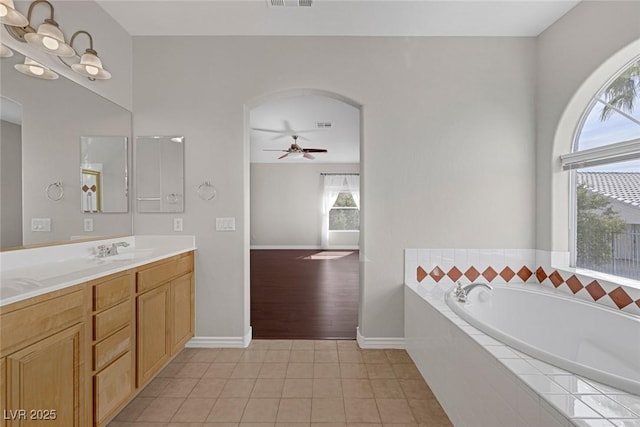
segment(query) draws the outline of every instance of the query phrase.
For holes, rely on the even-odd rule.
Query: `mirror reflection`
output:
[[[81,137],[106,136],[117,136],[121,145],[131,134],[131,112],[62,76],[56,80],[41,80],[24,75],[14,70],[14,65],[24,61],[24,56],[17,53],[12,57],[0,60],[0,95],[4,101],[0,109],[2,137],[0,141],[0,153],[2,157],[2,173],[0,185],[1,216],[0,230],[1,248],[58,242],[68,242],[72,239],[132,234],[132,221],[126,190],[126,167],[118,167],[121,171],[117,181],[117,196],[108,189],[107,182],[113,182],[106,169],[107,160],[97,158],[91,153],[90,164],[102,164],[100,181],[101,187],[100,210],[97,204],[83,205],[80,169],[95,170],[82,167],[85,161],[81,156]],[[5,108],[4,100],[9,100],[21,107],[21,125],[16,133],[20,134],[19,155],[17,146],[13,146],[13,160],[9,160],[7,139],[3,136],[16,124],[10,122],[7,115],[10,109]],[[89,214],[94,220],[93,230],[85,230],[84,220]],[[125,143],[124,154],[118,162],[128,163],[130,148]],[[14,208],[13,220],[6,222],[5,211]],[[51,190],[62,197],[51,197]],[[5,168],[5,163],[10,163],[11,167]],[[12,167],[13,174],[7,174]],[[100,212],[110,212],[107,216]]]
[[[0,192],[2,199],[0,206],[0,247],[4,248],[20,246],[22,245],[22,164],[22,145],[21,141],[22,133],[22,107],[14,101],[4,98],[0,98],[0,163]]]
[[[105,213],[128,212],[127,193],[127,138],[115,136],[81,136],[81,183],[80,187],[82,211],[86,213]]]
[[[184,192],[184,136],[154,136],[150,137],[136,137],[136,174],[137,208],[138,212],[183,212],[184,208],[183,196]]]

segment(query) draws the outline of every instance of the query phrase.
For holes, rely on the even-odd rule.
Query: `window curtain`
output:
[[[347,189],[351,194],[358,209],[360,209],[360,175],[346,175]]]
[[[329,244],[329,213],[338,198],[340,192],[346,188],[345,175],[324,175],[324,184],[323,207],[322,223],[321,242],[321,247],[324,249],[328,248]]]

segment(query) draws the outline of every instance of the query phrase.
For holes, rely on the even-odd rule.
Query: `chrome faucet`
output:
[[[484,287],[489,290],[493,290],[491,286],[485,283],[478,282],[467,285],[463,287],[458,281],[457,285],[454,291],[454,295],[459,302],[466,302],[468,295],[470,291],[477,287]]]
[[[97,248],[98,252],[97,257],[101,258],[116,255],[118,254],[118,247],[127,247],[131,245],[126,242],[122,241],[122,242],[113,243],[110,247],[106,245],[99,245]]]

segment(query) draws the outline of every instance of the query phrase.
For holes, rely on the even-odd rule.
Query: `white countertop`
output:
[[[133,268],[196,249],[194,236],[128,236],[128,237],[21,250],[0,253],[0,307],[9,304]],[[97,258],[97,245],[110,245],[117,242],[127,242],[129,247],[119,247],[119,255]]]

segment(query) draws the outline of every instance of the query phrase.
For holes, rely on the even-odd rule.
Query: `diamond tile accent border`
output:
[[[611,299],[612,299],[619,309],[622,309],[632,303],[633,301],[623,288],[619,286],[608,294]]]
[[[588,284],[585,288],[594,301],[597,301],[605,295],[606,295],[606,292],[599,283],[595,280]]]
[[[574,275],[573,274],[570,278],[565,281],[565,282],[574,294],[583,289],[584,287],[578,278]]]
[[[553,270],[549,275],[541,265],[536,271],[537,279],[544,278],[539,281],[542,285],[551,286],[559,290],[581,297],[586,300],[596,302],[613,308],[624,309],[628,307],[633,307],[634,302],[637,307],[640,307],[640,298],[634,301],[631,295],[640,295],[638,291],[618,285],[610,283],[607,285],[602,284],[597,280],[593,280],[585,286],[575,273],[565,279],[558,270]],[[628,311],[634,314],[640,314],[637,310],[630,308]]]
[[[523,283],[534,275],[527,266],[522,266],[516,275],[513,268],[506,266],[498,274],[495,269],[489,266],[481,273],[473,266],[469,267],[463,274],[457,266],[451,267],[447,272],[443,267],[435,266],[429,274],[421,265],[416,268],[416,277],[418,284],[430,278],[437,283],[448,277],[450,283],[456,282],[464,277],[472,282],[481,277],[490,282],[494,282],[499,276],[506,283]]]
[[[519,250],[479,249],[406,249],[405,254],[405,282],[429,286],[437,284],[447,286],[459,281],[464,284],[479,281],[495,284],[527,283],[538,284],[590,302],[594,302],[635,315],[640,315],[640,289],[586,276],[579,273],[549,268],[546,264],[555,263],[562,265],[567,261],[560,257],[544,259],[548,256],[554,256],[558,254],[524,249]]]

